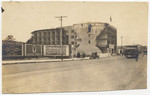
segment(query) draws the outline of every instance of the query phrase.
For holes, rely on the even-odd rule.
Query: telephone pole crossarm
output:
[[[54,17],[57,18],[63,18],[68,16],[56,16],[58,17]]]

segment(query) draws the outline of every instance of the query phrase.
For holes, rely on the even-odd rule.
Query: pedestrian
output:
[[[77,53],[77,58],[80,58],[80,52]]]
[[[82,55],[84,59],[85,57],[85,53],[83,51]]]
[[[123,51],[121,49],[120,54],[123,58]]]

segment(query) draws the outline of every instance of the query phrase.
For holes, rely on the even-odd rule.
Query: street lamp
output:
[[[122,50],[122,45],[123,37],[121,35],[121,48]]]

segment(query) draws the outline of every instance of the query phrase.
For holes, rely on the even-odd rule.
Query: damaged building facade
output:
[[[116,52],[117,40],[117,29],[111,25],[107,23],[97,22],[89,22],[91,23],[86,23],[74,24],[73,26],[69,26],[63,27],[62,32],[61,34],[60,31],[61,28],[47,29],[33,31],[31,34],[32,34],[32,36],[27,42],[27,43],[32,44],[52,45],[57,46],[57,45],[61,45],[61,37],[62,39],[62,45],[69,45],[71,50],[71,54],[76,54],[79,52],[83,52],[87,55],[89,55],[94,52],[97,52],[98,54],[107,53],[114,53]]]

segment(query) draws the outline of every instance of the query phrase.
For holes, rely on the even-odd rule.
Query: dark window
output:
[[[74,42],[71,42],[71,44],[74,44]]]
[[[51,38],[47,37],[48,41],[50,41],[50,39]]]
[[[71,38],[74,38],[74,36],[71,36]]]
[[[37,33],[35,33],[35,37],[37,37]]]
[[[66,44],[68,44],[68,34],[66,37]]]
[[[90,45],[90,40],[89,43]]]
[[[63,46],[65,43],[65,41],[62,41]]]
[[[41,32],[39,32],[39,36],[41,37]]]
[[[57,31],[57,35],[58,34],[61,32]]]
[[[66,35],[66,31],[62,31],[62,35]]]
[[[74,30],[71,30],[71,33],[74,33]]]
[[[115,53],[113,51],[115,50],[112,49],[112,53]]]

